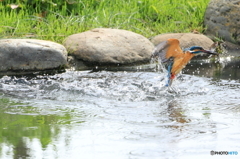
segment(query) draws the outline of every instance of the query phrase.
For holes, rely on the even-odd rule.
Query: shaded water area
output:
[[[65,73],[48,76],[26,77],[11,77],[5,76],[0,79],[0,114],[1,122],[0,159],[38,158],[53,159],[79,158],[90,159],[100,158],[109,159],[128,159],[191,158],[221,158],[225,156],[211,156],[209,151],[237,151],[239,155],[226,156],[232,159],[240,156],[240,84],[239,61],[230,61],[221,61],[221,64],[196,63],[192,62],[187,67],[184,72],[173,84],[174,90],[166,88],[166,73],[155,71],[137,71],[133,72],[119,71],[115,72],[107,71],[96,72],[67,70]]]

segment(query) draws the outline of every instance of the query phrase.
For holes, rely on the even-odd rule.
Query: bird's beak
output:
[[[219,54],[213,51],[207,50],[200,50],[204,53],[214,55],[219,55]]]

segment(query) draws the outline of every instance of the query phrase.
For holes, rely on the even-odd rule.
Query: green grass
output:
[[[61,43],[64,39],[66,37],[72,34],[81,32],[100,27],[109,28],[126,29],[140,34],[148,38],[163,33],[191,32],[195,30],[199,32],[204,32],[203,21],[204,13],[210,0],[65,0],[58,0],[52,1],[48,0],[42,1],[44,0],[19,0],[15,1],[5,0],[0,3],[1,18],[0,25],[0,38],[34,38],[54,41]],[[17,4],[20,6],[15,9],[10,9],[11,4]]]

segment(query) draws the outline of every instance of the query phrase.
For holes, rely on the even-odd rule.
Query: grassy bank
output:
[[[149,38],[158,34],[172,32],[191,32],[195,30],[201,32],[204,30],[203,25],[203,18],[205,10],[210,0],[80,0],[57,0],[53,1],[47,0],[44,1],[40,0],[31,1],[25,0],[12,1],[14,0],[5,0],[0,2],[1,19],[0,24],[0,38],[13,38],[17,37],[24,38],[35,38],[55,41],[61,43],[66,36],[99,27],[126,29],[140,34]]]

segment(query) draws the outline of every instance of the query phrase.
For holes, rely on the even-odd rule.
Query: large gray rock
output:
[[[0,42],[0,72],[4,72],[13,71],[17,72],[26,71],[33,71],[56,69],[61,67],[67,64],[67,52],[64,46],[60,45],[60,44],[49,41],[40,40],[32,39],[1,39]]]
[[[88,64],[92,65],[96,64],[103,65],[115,65],[119,64],[124,65],[135,64],[148,63],[150,59],[151,53],[154,47],[152,43],[146,38],[141,35],[129,31],[117,29],[97,28],[92,30],[77,34],[72,35],[66,38],[63,45],[66,47],[70,55],[72,55]]]
[[[206,10],[205,14],[204,23],[207,27],[206,34],[213,36],[220,37],[227,41],[232,42],[239,44],[240,44],[240,1],[238,0],[211,0]]]
[[[174,38],[179,40],[180,42],[180,47],[183,48],[187,48],[193,46],[200,46],[204,48],[205,49],[209,49],[214,42],[209,38],[206,36],[201,34],[187,33],[169,33],[165,34],[161,34],[154,37],[150,40],[153,42],[154,45],[160,44],[159,43],[168,40],[166,39]]]

